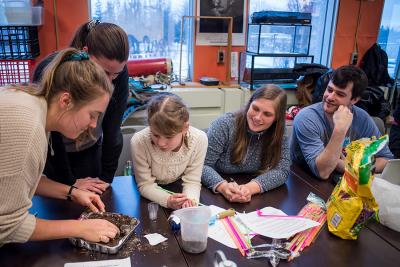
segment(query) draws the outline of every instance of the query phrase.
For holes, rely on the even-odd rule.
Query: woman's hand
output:
[[[72,200],[73,201],[83,206],[89,207],[91,211],[96,212],[104,212],[105,210],[105,206],[98,195],[92,192],[82,190],[78,188],[72,190],[71,194]]]
[[[239,188],[241,192],[241,197],[237,199],[237,202],[245,203],[246,202],[250,202],[251,200],[252,193],[249,187],[248,188],[248,184],[243,184],[245,185],[240,185]]]
[[[91,242],[99,242],[108,243],[112,239],[116,237],[120,232],[117,226],[106,220],[100,219],[90,219],[86,220],[79,221],[81,222],[81,228],[80,232],[79,237]]]
[[[231,183],[225,182],[221,183],[216,189],[216,191],[220,192],[228,201],[233,202],[242,202],[238,200],[242,197],[242,193],[238,184],[234,182],[229,182]]]
[[[259,184],[255,181],[251,181],[247,183],[239,186],[239,188],[241,192],[241,197],[237,199],[237,202],[242,202],[242,203],[246,202],[250,202],[251,200],[252,195],[257,194],[261,192],[261,188]]]
[[[173,209],[178,209],[182,208],[182,206],[185,202],[190,201],[192,200],[188,199],[186,195],[181,193],[176,193],[170,196],[169,197],[167,201],[167,207]]]
[[[88,177],[86,178],[77,179],[74,185],[75,186],[80,189],[93,192],[95,193],[102,194],[110,185],[110,184],[105,182],[98,178],[97,178]]]

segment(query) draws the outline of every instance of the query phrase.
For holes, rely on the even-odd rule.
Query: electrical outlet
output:
[[[356,65],[358,61],[358,54],[357,52],[353,52],[351,55],[350,64],[352,65]]]
[[[217,64],[224,64],[225,53],[224,52],[222,49],[219,49],[218,52]]]

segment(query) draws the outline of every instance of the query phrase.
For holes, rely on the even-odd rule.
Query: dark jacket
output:
[[[123,145],[122,136],[120,128],[123,114],[126,108],[128,93],[128,73],[126,65],[123,70],[112,82],[114,86],[114,91],[107,108],[102,123],[103,136],[93,146],[81,151],[68,153],[65,149],[61,133],[52,132],[48,152],[44,174],[56,181],[68,184],[73,184],[76,179],[88,177],[98,177],[107,182],[111,182],[113,178],[118,165],[118,161]],[[44,69],[56,55],[55,53],[48,56],[39,63],[36,68],[33,77],[33,82],[38,82],[41,78]]]

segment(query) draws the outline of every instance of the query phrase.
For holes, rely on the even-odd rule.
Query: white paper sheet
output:
[[[131,264],[130,257],[123,259],[111,260],[95,261],[83,262],[67,263],[63,266],[66,267],[131,267]]]
[[[216,241],[221,243],[231,248],[236,249],[238,249],[237,248],[234,242],[227,231],[226,230],[221,220],[217,220],[214,224],[209,226],[208,235],[208,236]],[[212,205],[210,205],[211,213],[213,215],[215,215],[222,211],[226,210],[225,209]]]
[[[258,234],[272,238],[280,239],[281,238],[288,238],[299,232],[300,232],[319,225],[320,223],[314,221],[309,219],[303,218],[294,218],[296,217],[288,218],[271,217],[259,216],[256,211],[246,214],[240,214],[238,215],[247,226],[253,231]],[[274,215],[287,215],[280,210],[270,207],[266,207],[261,210],[263,214]]]
[[[156,233],[151,233],[153,234],[148,234],[144,236],[149,242],[152,246],[156,245],[167,240],[167,238],[166,238],[160,234]]]

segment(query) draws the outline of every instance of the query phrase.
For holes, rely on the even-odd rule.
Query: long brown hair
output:
[[[69,46],[79,49],[83,49],[86,45],[88,49],[88,53],[96,57],[104,57],[110,60],[116,60],[119,62],[127,61],[129,56],[129,44],[127,34],[122,28],[115,24],[102,22],[96,20],[92,20],[80,26],[77,30]]]
[[[236,133],[234,140],[234,146],[231,157],[231,162],[234,164],[239,164],[244,160],[250,140],[248,133],[247,113],[253,101],[260,99],[272,100],[274,104],[276,120],[272,124],[262,135],[263,141],[261,158],[262,162],[260,171],[276,167],[281,157],[281,149],[285,127],[285,114],[287,101],[287,97],[284,91],[279,87],[275,85],[269,84],[255,91],[245,106],[245,107],[235,113]]]
[[[182,131],[189,121],[189,112],[187,106],[182,102],[181,98],[176,95],[168,93],[161,93],[151,98],[148,104],[147,110],[148,118],[148,123],[150,127],[154,129],[159,133],[165,136],[174,136]],[[184,142],[187,147],[188,145],[187,140],[188,139],[184,138]]]

